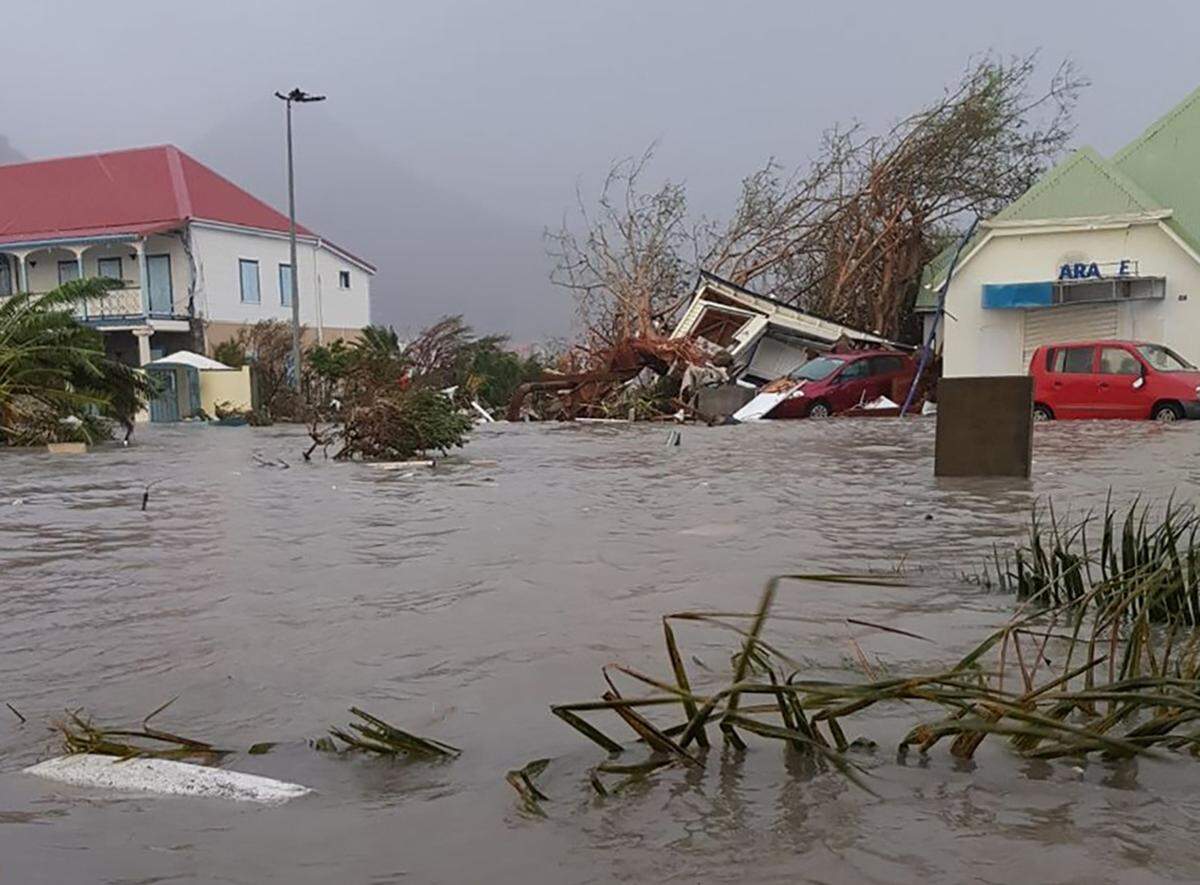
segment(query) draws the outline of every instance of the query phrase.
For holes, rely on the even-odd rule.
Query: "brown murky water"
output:
[[[1034,499],[1052,494],[1059,509],[1100,505],[1110,485],[1116,498],[1171,492],[1190,498],[1200,472],[1196,428],[1124,424],[1056,424],[1037,428],[1034,482],[937,482],[932,478],[932,422],[840,421],[683,430],[683,446],[666,448],[664,427],[501,426],[479,430],[463,457],[500,462],[408,476],[363,465],[301,464],[296,431],[180,427],[139,431],[139,446],[74,458],[0,452],[0,696],[29,717],[24,726],[0,707],[0,882],[325,882],[1110,882],[1193,881],[1200,872],[1200,766],[1184,761],[1114,765],[1030,764],[986,744],[972,766],[957,764],[943,751],[901,763],[891,749],[915,716],[902,708],[855,725],[881,746],[867,759],[877,799],[832,775],[807,772],[773,742],[753,741],[744,756],[713,749],[702,772],[670,771],[602,801],[589,789],[585,773],[603,754],[548,713],[548,703],[599,696],[601,665],[613,659],[665,674],[659,616],[678,609],[751,609],[768,575],[800,568],[890,568],[904,560],[913,589],[786,585],[776,610],[803,618],[772,625],[773,636],[828,673],[853,667],[850,638],[888,665],[920,667],[951,659],[1011,611],[1011,600],[957,579],[1000,541],[1018,534]],[[44,724],[65,707],[83,705],[101,717],[135,720],[173,695],[181,696],[162,722],[237,748],[272,739],[284,742],[269,755],[233,757],[230,767],[311,785],[318,794],[280,808],[90,792],[42,782],[18,772],[52,750]],[[345,720],[351,703],[464,748],[462,758],[443,766],[316,754],[304,741]],[[543,820],[519,811],[503,772],[543,755],[555,758],[541,783],[551,798]],[[718,674],[729,667],[730,636],[695,629],[680,636],[688,651]],[[845,624],[848,615],[933,636],[933,646]],[[255,452],[293,461],[288,471],[256,466]],[[147,513],[138,508],[145,483],[155,481]]]

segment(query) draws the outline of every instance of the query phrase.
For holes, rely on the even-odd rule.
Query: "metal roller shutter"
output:
[[[773,380],[784,376],[806,362],[805,351],[800,347],[764,335],[759,341],[750,364],[745,372],[756,377]]]
[[[1114,338],[1118,336],[1119,303],[1102,304],[1073,305],[1025,310],[1023,341],[1023,357],[1022,366],[1027,368],[1035,349],[1041,345],[1062,342]]]

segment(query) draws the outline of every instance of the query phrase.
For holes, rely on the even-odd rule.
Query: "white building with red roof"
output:
[[[246,325],[265,319],[291,320],[291,276],[287,217],[175,147],[166,145],[0,166],[0,298],[19,292],[48,292],[66,280],[98,276],[123,280],[125,285],[79,308],[81,319],[105,332],[109,352],[136,366],[181,348],[208,351]],[[375,267],[303,226],[298,226],[297,272],[301,319],[311,339],[322,341],[353,337],[370,322],[370,285]]]

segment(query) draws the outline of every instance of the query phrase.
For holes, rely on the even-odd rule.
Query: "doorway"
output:
[[[156,316],[171,316],[173,312],[173,296],[171,278],[171,266],[169,254],[157,254],[146,256],[147,280],[147,295],[150,314]]]

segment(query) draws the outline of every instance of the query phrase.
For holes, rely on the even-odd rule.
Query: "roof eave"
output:
[[[1009,235],[1026,232],[1039,233],[1095,230],[1126,227],[1135,225],[1154,224],[1171,217],[1173,213],[1171,209],[1159,209],[1147,211],[1130,213],[1119,213],[1104,215],[1033,219],[995,219],[981,223],[981,227],[994,231],[1000,235]]]
[[[325,248],[373,275],[377,272],[376,266],[316,234],[306,230],[302,232],[298,230],[296,236],[297,241],[310,245]],[[240,232],[285,239],[289,238],[289,232],[243,225],[214,219],[192,218],[188,223],[204,228],[234,232]]]

